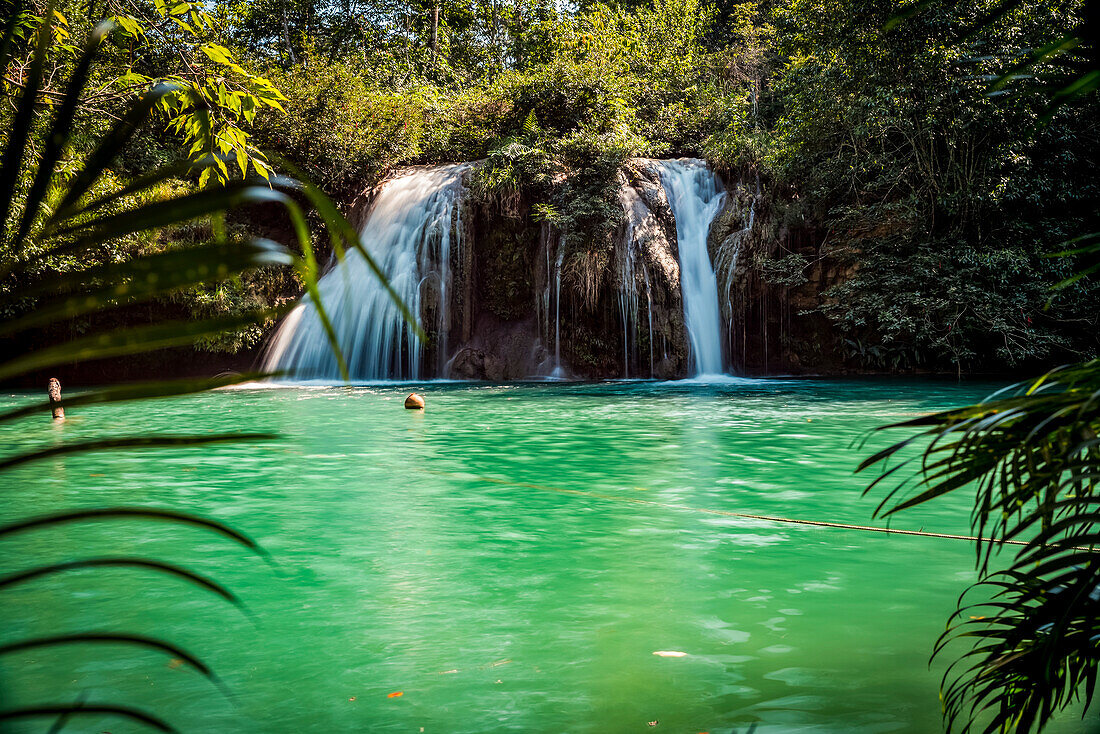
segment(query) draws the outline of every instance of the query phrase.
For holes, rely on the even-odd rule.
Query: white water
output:
[[[716,176],[703,161],[692,159],[657,161],[660,177],[676,222],[682,297],[694,371],[697,377],[723,374],[722,339],[722,322],[720,314],[716,276],[706,247],[710,224],[721,208],[724,198],[724,191]]]
[[[626,239],[619,251],[619,305],[623,326],[623,378],[630,378],[631,337],[636,331],[636,323],[638,315],[639,303],[636,283],[635,268],[636,252],[634,251],[633,228],[628,221]]]
[[[566,376],[561,361],[560,338],[561,273],[565,249],[565,240],[563,236],[558,238],[557,253],[554,270],[555,290],[555,348],[554,367],[551,374],[551,378],[562,379]]]
[[[623,328],[623,378],[631,378],[630,366],[638,345],[640,299],[636,273],[640,267],[645,288],[648,321],[649,367],[648,376],[652,377],[654,369],[653,341],[652,295],[649,289],[649,278],[637,239],[637,228],[648,212],[635,191],[626,183],[619,191],[619,199],[625,214],[624,237],[616,249],[619,310]]]
[[[724,259],[719,268],[724,271],[725,277],[722,291],[725,295],[724,312],[726,317],[728,329],[728,339],[731,346],[735,344],[734,291],[734,281],[740,256],[745,240],[751,233],[754,225],[755,209],[755,199],[750,205],[748,218],[746,226],[731,236],[724,248],[729,248],[719,257]]]
[[[361,242],[414,316],[420,318],[422,290],[438,294],[436,329],[440,366],[447,361],[447,338],[450,322],[451,266],[452,250],[461,250],[460,202],[463,190],[462,177],[469,165],[463,164],[420,170],[393,179],[383,186],[361,231]],[[414,379],[421,377],[421,342],[360,252],[354,250],[319,280],[318,288],[353,380]],[[307,295],[280,326],[264,360],[264,370],[287,371],[291,379],[340,380],[339,368],[312,300]]]

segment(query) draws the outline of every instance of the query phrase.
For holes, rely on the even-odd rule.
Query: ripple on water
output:
[[[5,700],[51,699],[51,682],[78,679],[78,687],[119,692],[152,706],[167,700],[172,723],[199,732],[443,731],[454,734],[494,731],[647,731],[646,722],[660,718],[660,731],[727,731],[758,718],[758,733],[939,731],[938,668],[927,669],[928,652],[974,570],[970,545],[793,526],[695,511],[699,509],[869,524],[876,498],[863,499],[864,479],[853,475],[852,439],[899,414],[918,414],[981,398],[987,388],[942,383],[753,379],[718,385],[636,383],[507,385],[432,384],[269,387],[76,410],[65,435],[78,438],[143,429],[166,432],[278,431],[276,444],[56,457],[10,472],[0,520],[103,502],[171,507],[229,521],[273,552],[277,572],[201,530],[119,522],[7,539],[3,561],[45,551],[52,558],[147,551],[182,563],[231,586],[261,621],[257,629],[204,595],[135,572],[44,578],[0,599],[0,645],[14,634],[99,628],[107,619],[125,629],[158,632],[215,661],[243,704],[239,711],[214,709],[206,681],[141,659],[139,666],[97,665],[96,651],[75,647],[58,660],[42,658],[5,688]],[[965,532],[966,497],[895,519],[895,526]],[[56,440],[53,426],[0,424],[0,445]],[[428,411],[411,415],[399,402],[412,389],[427,395]],[[653,650],[686,651],[685,658],[654,658]],[[1072,720],[1048,734],[1077,731]]]

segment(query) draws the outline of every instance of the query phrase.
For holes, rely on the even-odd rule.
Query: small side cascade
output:
[[[736,321],[734,317],[735,309],[734,297],[735,289],[735,279],[741,254],[746,240],[751,234],[754,224],[756,203],[754,199],[750,204],[746,223],[744,227],[730,234],[721,244],[716,255],[716,261],[717,270],[723,275],[723,285],[721,291],[725,296],[722,313],[729,329],[728,338],[732,345],[735,340],[735,333]]]
[[[743,180],[730,182],[727,191],[727,198],[722,211],[711,227],[709,246],[712,253],[720,287],[719,296],[722,317],[727,327],[725,342],[730,365],[746,364],[747,334],[745,293],[747,270],[742,263],[745,253],[754,247],[758,234],[755,230],[756,217],[761,199],[760,181],[757,176],[755,191]]]
[[[536,276],[537,287],[535,293],[535,301],[538,336],[534,376],[550,379],[563,379],[566,373],[561,360],[560,338],[561,330],[561,306],[559,302],[561,294],[561,271],[564,254],[563,236],[549,222],[543,221],[540,228],[538,257],[539,261]]]
[[[653,306],[652,291],[648,269],[643,262],[642,267],[642,271],[644,278],[647,306],[648,343],[649,347],[649,376],[653,378],[655,371],[654,347]]]
[[[541,289],[536,289],[535,302],[539,342],[543,349],[548,349],[550,342],[550,322],[552,269],[551,260],[551,228],[548,222],[543,221],[540,228],[539,247],[540,268],[544,268],[540,274]]]
[[[555,309],[554,325],[555,330],[554,345],[555,343],[554,366],[550,376],[557,379],[565,379],[565,372],[561,360],[561,340],[560,336],[561,314],[561,280],[565,249],[565,236],[558,237],[556,258],[553,272],[555,293],[554,299]]]
[[[429,271],[428,277],[438,277],[439,292],[436,328],[438,347],[436,351],[437,369],[436,374],[445,375],[449,354],[449,333],[451,329],[451,312],[453,284],[452,248],[456,257],[461,257],[463,227],[462,216],[462,208],[456,198],[451,198],[450,202],[441,207],[440,215],[423,235],[426,244],[437,231],[439,238],[437,257],[434,264],[436,268]],[[429,244],[427,255],[431,256]]]
[[[725,192],[718,178],[703,161],[694,159],[658,160],[661,181],[675,220],[685,321],[690,343],[692,364],[696,376],[718,375],[724,372],[722,341],[722,321],[719,306],[717,280],[707,247],[710,225],[724,204]]]
[[[437,368],[442,373],[448,356],[448,338],[454,289],[452,259],[461,256],[463,249],[461,207],[464,191],[463,178],[470,165],[458,164],[412,171],[384,183],[361,230],[361,241],[396,292],[417,318],[430,313],[436,339]],[[416,379],[422,377],[422,345],[413,327],[406,320],[364,257],[355,249],[320,279],[317,287],[353,380]],[[340,380],[340,372],[314,302],[307,295],[281,324],[263,361],[266,370],[287,372],[292,379]]]
[[[635,376],[652,377],[654,372],[653,304],[649,274],[640,249],[638,228],[640,220],[648,211],[640,201],[636,192],[624,181],[618,197],[625,213],[625,223],[623,236],[616,250],[618,303],[623,332],[623,378],[630,378],[632,364],[637,366]],[[645,355],[638,355],[640,334],[641,292],[644,288],[648,353],[648,372],[644,367]]]

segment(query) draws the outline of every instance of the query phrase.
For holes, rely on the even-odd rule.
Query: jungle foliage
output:
[[[484,158],[477,189],[507,216],[525,200],[566,233],[574,262],[604,256],[615,226],[614,172],[628,156],[700,155],[731,175],[758,174],[768,188],[770,231],[808,233],[852,274],[821,309],[846,335],[854,357],[870,367],[1001,368],[1096,352],[1097,286],[1083,277],[1096,258],[1098,137],[1095,4],[1058,0],[919,4],[899,23],[897,5],[881,0],[583,2],[565,9],[544,2],[485,0],[239,0],[204,3],[125,0],[47,4],[0,0],[5,26],[0,114],[0,266],[4,337],[63,322],[80,337],[51,350],[20,353],[0,366],[0,379],[79,358],[130,354],[177,343],[231,349],[254,345],[281,289],[314,288],[319,267],[309,230],[327,226],[335,253],[359,241],[327,196],[280,176],[279,155],[299,163],[336,198],[344,201],[398,165]],[[883,507],[895,511],[979,481],[975,531],[995,542],[1027,536],[1029,544],[1003,573],[978,556],[986,585],[998,592],[996,629],[959,617],[953,630],[983,641],[945,691],[948,717],[966,727],[973,711],[993,710],[993,727],[1039,728],[1050,714],[1095,686],[1096,362],[1054,373],[1002,400],[907,423],[930,439],[917,495]],[[188,315],[175,323],[132,324],[91,335],[102,309],[181,302]],[[243,218],[222,216],[236,204],[276,204],[293,248],[245,234]],[[75,399],[101,402],[196,391],[222,380],[104,390]],[[789,256],[755,261],[767,281],[797,288],[805,261]],[[186,651],[122,632],[89,631],[84,639],[152,647],[198,661]],[[44,711],[6,711],[10,718],[96,711],[92,702]],[[141,448],[150,437],[133,436],[108,444],[61,449]],[[4,461],[24,464],[59,448],[29,447]],[[903,442],[868,460],[870,467],[906,449]],[[168,446],[189,441],[185,435],[152,438]],[[32,640],[43,647],[72,643],[72,639]],[[68,520],[43,517],[33,529]]]
[[[6,308],[0,316],[0,338],[138,304],[202,285],[214,287],[244,272],[276,266],[291,267],[315,296],[319,269],[303,208],[288,191],[304,200],[324,224],[337,257],[356,247],[378,272],[355,232],[330,201],[313,184],[270,174],[261,162],[250,179],[229,181],[223,176],[240,152],[216,147],[204,156],[153,169],[122,187],[114,184],[108,168],[153,118],[166,113],[173,122],[195,114],[191,105],[201,105],[201,92],[170,79],[142,90],[103,133],[89,138],[88,154],[73,156],[72,128],[79,101],[97,93],[91,82],[99,55],[111,32],[127,26],[119,18],[97,24],[80,48],[72,47],[72,70],[59,90],[49,95],[49,53],[66,19],[49,5],[37,24],[26,24],[24,15],[9,15],[0,33],[0,65],[6,68],[20,38],[30,50],[21,93],[0,96],[14,111],[0,161],[0,276]],[[185,379],[132,383],[60,398],[51,388],[50,400],[30,402],[0,411],[0,423],[25,426],[51,412],[59,433],[46,439],[13,439],[5,444],[0,466],[5,481],[12,469],[63,455],[188,447],[275,439],[267,432],[193,433],[147,433],[106,428],[90,439],[63,434],[66,408],[185,395],[272,376],[251,372],[207,379]],[[269,308],[259,308],[229,317],[219,315],[102,330],[33,350],[4,352],[0,360],[0,379],[8,379],[75,360],[130,356],[258,325],[275,315]],[[12,556],[11,571],[0,576],[0,594],[42,577],[66,576],[73,571],[137,570],[153,580],[181,582],[246,611],[243,601],[222,583],[168,559],[104,548],[92,541],[76,556],[51,563],[39,542]],[[94,628],[52,628],[45,634],[30,636],[9,629],[0,641],[0,660],[7,675],[23,655],[61,658],[74,646],[122,647],[136,654],[162,654],[205,677],[224,696],[232,692],[204,659],[155,633],[107,626]],[[271,562],[269,554],[251,538],[227,524],[189,512],[143,505],[85,506],[49,514],[9,519],[0,526],[0,541],[22,534],[44,539],[59,529],[105,522],[165,523],[175,532],[200,529]],[[36,721],[54,732],[110,717],[166,733],[177,731],[167,715],[114,699],[111,694],[71,690],[59,681],[46,700],[4,700],[0,708],[0,725],[6,730],[12,722]],[[259,203],[282,206],[293,225],[293,245],[228,231],[223,221],[227,211]],[[210,242],[181,244],[168,251],[132,252],[119,259],[112,245],[172,228],[188,227],[200,220],[211,231]],[[330,341],[346,380],[347,368],[329,327]],[[32,144],[33,131],[41,131],[39,149]],[[183,88],[183,106],[164,101],[178,99]],[[186,184],[188,174],[200,184],[201,188]],[[177,133],[187,126],[169,123]],[[322,323],[329,319],[320,305]]]
[[[1013,4],[993,18],[994,3],[934,3],[900,24],[891,21],[897,9],[889,3],[864,5],[865,13],[829,13],[830,3],[795,3],[775,17],[790,61],[776,78],[778,144],[765,153],[777,179],[790,185],[799,198],[788,214],[826,227],[830,250],[856,274],[834,290],[823,311],[849,334],[862,334],[888,350],[908,352],[910,366],[1006,367],[1095,353],[1096,287],[1060,292],[1051,302],[1049,288],[1072,272],[1075,262],[1048,258],[1061,242],[1097,228],[1098,182],[1094,174],[1098,127],[1095,95],[1078,97],[1073,104],[1052,106],[1049,94],[1073,59],[1054,54],[1020,74],[1004,74],[1055,39],[1085,31],[1087,8],[1071,3]]]
[[[935,648],[935,657],[953,650],[953,642],[971,643],[944,673],[942,695],[945,718],[949,731],[1041,732],[1057,713],[1076,705],[1095,726],[1093,703],[1100,666],[1100,629],[1097,625],[1100,584],[1096,491],[1100,485],[1100,359],[1057,368],[1035,380],[1002,391],[979,403],[884,427],[909,431],[911,435],[864,460],[858,470],[874,467],[881,473],[868,490],[885,481],[901,481],[880,503],[878,512],[888,516],[966,488],[976,491],[972,520],[979,580],[960,597],[958,607]],[[1017,78],[1042,78],[1046,105],[1042,122],[1053,121],[1058,111],[1094,92],[1100,84],[1100,63],[1093,24],[1074,27],[1019,58],[1014,66],[993,77],[992,88],[1001,89]],[[1079,260],[1071,275],[1053,286],[1056,291],[1091,277],[1099,270],[1100,232],[1084,229],[1069,240],[1069,248],[1055,255]],[[979,28],[1013,7],[1013,0],[1002,0],[995,12],[977,21]],[[1019,548],[1006,566],[1000,556],[1009,544]],[[1053,71],[1042,66],[1051,55],[1065,54]],[[922,449],[915,455],[907,452],[914,443]]]
[[[120,180],[185,153],[195,160],[214,151],[224,156],[195,183],[272,171],[264,149],[294,161],[336,200],[346,202],[401,165],[486,159],[479,184],[484,195],[513,210],[521,200],[563,230],[577,257],[598,258],[609,248],[619,214],[613,193],[615,166],[629,156],[702,156],[730,176],[760,175],[769,204],[762,226],[780,247],[791,236],[810,241],[852,276],[831,291],[820,309],[838,328],[852,365],[875,369],[1003,370],[1090,356],[1097,350],[1096,286],[1081,282],[1050,297],[1048,287],[1068,276],[1075,262],[1046,256],[1079,231],[1096,231],[1098,189],[1093,172],[1100,152],[1095,91],[1052,106],[1046,94],[1053,79],[1094,49],[1094,40],[1070,50],[1053,41],[1095,24],[1084,0],[1022,0],[993,15],[994,1],[933,3],[895,23],[900,5],[890,0],[678,0],[583,2],[567,7],[536,0],[223,0],[211,3],[117,0],[91,4],[64,0],[41,102],[47,104],[72,64],[73,51],[102,15],[117,19],[104,58],[74,119],[76,148],[143,88],[168,80],[178,87],[160,106],[162,124],[131,144],[116,165]],[[227,292],[197,291],[183,304],[197,313],[237,313],[247,305],[289,297],[297,291],[293,278],[243,279]],[[11,92],[24,84],[30,48],[22,42],[2,81]],[[18,20],[23,41],[43,13],[40,5],[27,5]],[[216,348],[250,347],[260,336],[241,333]],[[1028,72],[999,76],[1035,56]],[[5,130],[12,110],[0,111]]]

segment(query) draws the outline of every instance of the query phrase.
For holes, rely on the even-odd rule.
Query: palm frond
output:
[[[953,640],[970,639],[977,643],[946,670],[943,686],[944,712],[949,731],[1038,732],[1056,713],[1079,701],[1087,708],[1093,700],[1100,657],[1100,425],[1100,360],[1056,369],[1034,381],[1022,383],[981,403],[883,427],[912,431],[911,435],[864,460],[856,471],[874,468],[880,475],[867,491],[904,468],[916,474],[887,493],[875,513],[889,515],[966,488],[976,493],[971,522],[973,534],[992,539],[976,546],[980,581],[968,592],[983,599],[971,605],[963,600],[933,652],[939,656]],[[1026,540],[1005,570],[991,570],[992,559],[1008,540]],[[912,456],[913,445],[924,443],[919,456]]]
[[[35,104],[37,95],[43,79],[47,52],[51,39],[51,31],[54,15],[55,0],[50,0],[47,5],[38,31],[34,54],[27,75],[22,96],[19,102],[8,139],[8,144],[0,161],[0,243],[4,240],[18,174],[23,162],[31,128],[35,118]]]
[[[183,525],[189,525],[216,533],[244,547],[270,562],[270,556],[257,542],[226,524],[190,513],[147,507],[98,507],[36,516],[0,526],[0,537],[45,528],[102,519],[138,519],[159,521]]]
[[[178,734],[178,730],[157,717],[132,707],[110,704],[80,702],[71,704],[48,704],[0,710],[0,722],[24,719],[69,717],[78,716],[98,716],[109,715],[136,722],[168,734]]]
[[[220,443],[234,443],[259,440],[270,440],[278,437],[274,433],[228,433],[205,435],[151,435],[71,442],[48,448],[22,452],[0,460],[0,471],[43,459],[70,454],[109,450],[115,451],[122,450],[205,445]]]
[[[288,308],[256,310],[234,315],[216,317],[203,320],[156,323],[140,327],[124,328],[80,338],[66,344],[59,344],[22,355],[0,364],[0,380],[9,378],[32,371],[74,362],[129,355],[170,347],[193,344],[197,338],[275,319]]]
[[[260,381],[277,376],[278,373],[250,372],[210,378],[186,379],[126,384],[115,387],[91,391],[72,397],[65,397],[60,404],[62,408],[73,408],[99,404],[125,402],[155,398],[188,395],[226,387]],[[41,415],[53,407],[54,403],[48,399],[4,412],[0,412],[0,423],[11,421],[34,415]]]
[[[0,577],[0,589],[11,587],[43,577],[75,570],[94,568],[129,568],[149,570],[181,579],[201,589],[211,592],[244,612],[245,607],[242,601],[228,588],[209,578],[177,565],[142,557],[98,557],[37,566],[27,570],[13,573]]]
[[[186,288],[233,278],[256,267],[293,267],[315,302],[346,380],[348,372],[316,286],[320,271],[307,222],[307,207],[320,215],[338,257],[348,248],[358,248],[411,324],[416,322],[332,201],[312,184],[283,177],[274,180],[241,180],[164,197],[162,192],[226,161],[216,156],[168,165],[120,186],[107,186],[105,174],[166,99],[188,93],[174,84],[158,84],[143,92],[70,173],[59,174],[59,161],[74,154],[72,130],[79,117],[79,99],[89,79],[108,24],[100,24],[92,32],[67,81],[64,94],[47,111],[36,105],[51,41],[54,4],[50,0],[38,26],[21,93],[6,102],[16,109],[0,160],[0,287],[11,308],[0,326],[0,337],[23,334],[79,317],[172,294]],[[282,310],[264,308],[240,314],[114,329],[0,358],[0,381],[63,364],[142,353],[167,347],[191,345],[199,338],[274,320]],[[107,554],[47,563],[27,556],[20,567],[0,579],[0,592],[39,579],[79,572],[98,574],[121,568],[177,579],[249,612],[243,600],[219,581],[163,559]],[[269,554],[253,539],[226,524],[192,513],[160,508],[123,506],[78,509],[21,519],[0,527],[0,539],[26,533],[45,533],[62,526],[127,520],[161,522],[213,532],[273,563]],[[97,451],[159,450],[273,439],[274,433],[240,431],[231,434],[114,436],[17,447],[0,459],[0,472],[38,461]],[[70,630],[0,643],[0,654],[81,644],[118,645],[166,653],[188,664],[228,695],[228,689],[205,662],[171,642],[155,637],[114,630]],[[73,703],[35,703],[0,710],[0,722],[53,718],[52,732],[76,718],[113,716],[168,733],[176,730],[159,716],[132,707],[80,698]],[[189,394],[266,377],[260,373],[221,378],[156,381],[106,388],[66,397],[61,404],[68,408]],[[209,222],[214,241],[200,245],[129,257],[120,262],[98,256],[112,244],[194,221]],[[294,239],[286,245],[251,237],[228,237],[221,220],[228,211],[257,204],[275,204],[287,213]],[[0,413],[3,424],[38,419],[53,403],[38,401]],[[10,58],[19,12],[4,21],[0,47],[0,67]],[[27,196],[12,196],[27,181]]]
[[[132,646],[164,653],[182,662],[208,679],[226,698],[232,698],[232,694],[221,679],[214,673],[208,665],[194,655],[176,645],[151,636],[129,633],[103,632],[95,631],[69,634],[58,634],[21,640],[15,643],[0,645],[0,655],[20,653],[25,651],[46,649],[75,644],[98,644]]]

